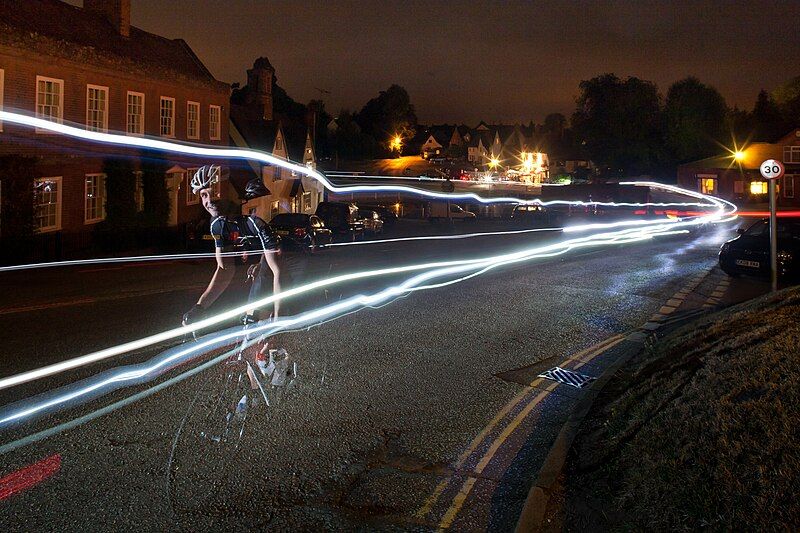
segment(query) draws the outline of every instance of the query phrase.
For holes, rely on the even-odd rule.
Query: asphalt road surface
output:
[[[514,526],[534,476],[560,425],[542,413],[560,411],[571,396],[555,396],[521,419],[520,431],[491,433],[492,423],[526,386],[503,377],[512,371],[574,354],[645,323],[691,277],[706,273],[709,283],[696,289],[711,294],[722,277],[714,268],[719,244],[733,233],[730,226],[696,234],[592,250],[500,268],[460,283],[417,293],[298,332],[282,334],[271,342],[287,349],[298,363],[298,377],[291,390],[272,392],[272,405],[250,408],[242,437],[215,448],[199,441],[208,399],[227,375],[222,364],[87,422],[4,453],[0,462],[0,521],[10,531],[221,529],[356,529],[429,530],[444,526],[460,529],[509,530]],[[209,260],[76,267],[0,275],[2,294],[0,376],[11,375],[174,327],[203,289],[214,267]],[[334,248],[314,257],[307,268],[307,278],[381,266],[490,255],[562,238],[546,232],[523,236],[387,243]],[[183,366],[157,381],[112,393],[87,404],[0,432],[0,447],[141,393],[188,368]],[[0,406],[118,365],[139,363],[176,343],[168,342],[63,375],[0,391]],[[383,279],[317,293],[305,305],[327,304],[349,294],[381,288]],[[728,287],[724,298],[748,297],[765,289],[764,283],[739,280]],[[235,303],[243,294],[231,294],[219,308]]]

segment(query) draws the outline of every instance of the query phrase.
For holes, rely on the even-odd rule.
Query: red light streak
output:
[[[28,489],[38,484],[52,476],[60,470],[61,464],[61,458],[60,454],[55,454],[51,456],[9,474],[0,479],[0,500],[3,500],[17,493]]]

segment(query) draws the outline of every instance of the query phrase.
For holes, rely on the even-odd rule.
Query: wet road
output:
[[[507,372],[571,355],[643,324],[691,277],[714,270],[719,244],[733,232],[721,229],[699,235],[674,237],[583,252],[501,268],[458,284],[409,295],[380,308],[364,310],[304,331],[282,335],[275,340],[297,358],[299,377],[293,388],[271,407],[251,410],[240,447],[215,460],[224,470],[207,464],[181,470],[193,453],[176,434],[184,421],[196,418],[198,390],[220,378],[219,366],[99,418],[3,455],[0,477],[49,457],[41,482],[0,502],[0,522],[11,530],[226,529],[435,529],[443,524],[460,529],[512,529],[532,480],[559,427],[539,412],[561,409],[568,395],[550,397],[518,425],[537,432],[486,433],[492,422],[526,386],[507,378]],[[22,274],[3,277],[7,300],[0,315],[0,330],[7,332],[0,367],[3,376],[171,327],[201,292],[212,267],[206,262],[43,271],[25,294],[9,292],[23,280]],[[330,250],[310,267],[314,276],[361,267],[489,255],[556,238],[552,233],[523,237],[488,237],[448,242],[379,244]],[[148,388],[137,387],[0,435],[0,444],[88,413]],[[0,404],[60,382],[60,378],[1,392]],[[476,487],[467,493],[438,488],[454,478]],[[151,350],[114,360],[129,363],[148,359]],[[696,291],[713,293],[716,273]],[[486,460],[460,460],[472,448]],[[98,365],[70,375],[89,375],[109,366]],[[20,476],[38,482],[36,470]],[[698,306],[706,302],[706,293],[697,295]],[[725,295],[745,293],[732,286]],[[472,447],[483,431],[488,437]],[[336,299],[339,292],[319,297]]]

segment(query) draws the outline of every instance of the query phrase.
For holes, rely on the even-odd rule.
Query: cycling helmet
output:
[[[256,198],[268,195],[270,194],[270,192],[259,178],[253,178],[246,183],[245,190],[245,194],[244,196],[246,200],[250,200]]]
[[[196,194],[203,189],[210,188],[214,182],[219,182],[220,174],[220,167],[216,165],[208,165],[201,167],[197,170],[192,178],[190,183],[193,193]]]

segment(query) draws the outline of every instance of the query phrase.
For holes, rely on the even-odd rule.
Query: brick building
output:
[[[768,184],[760,174],[760,164],[767,159],[774,159],[782,161],[786,168],[785,176],[778,181],[778,205],[786,207],[800,207],[800,191],[796,191],[796,187],[800,185],[800,128],[796,128],[775,143],[752,143],[742,148],[738,153],[709,158],[684,164],[678,167],[678,183],[681,187],[720,197],[741,205],[759,204],[768,202]]]
[[[214,145],[228,145],[230,86],[215,79],[183,39],[167,39],[130,26],[130,0],[85,0],[83,9],[55,0],[0,0],[0,103],[6,111],[16,111],[91,130]],[[126,158],[137,178],[135,196],[137,210],[148,209],[139,170],[155,156],[136,150],[111,148],[11,124],[0,125],[0,156],[19,155],[35,157],[34,218],[38,251],[34,255],[43,258],[67,257],[92,248],[94,226],[106,218],[106,164],[112,158]],[[204,210],[187,185],[192,169],[208,162],[169,154],[158,156],[169,197],[168,226],[178,235],[186,224],[203,216]],[[235,194],[224,179],[217,194],[226,196]],[[14,176],[1,176],[4,183]],[[11,188],[3,185],[0,195]],[[223,166],[223,177],[227,176],[227,166]]]

